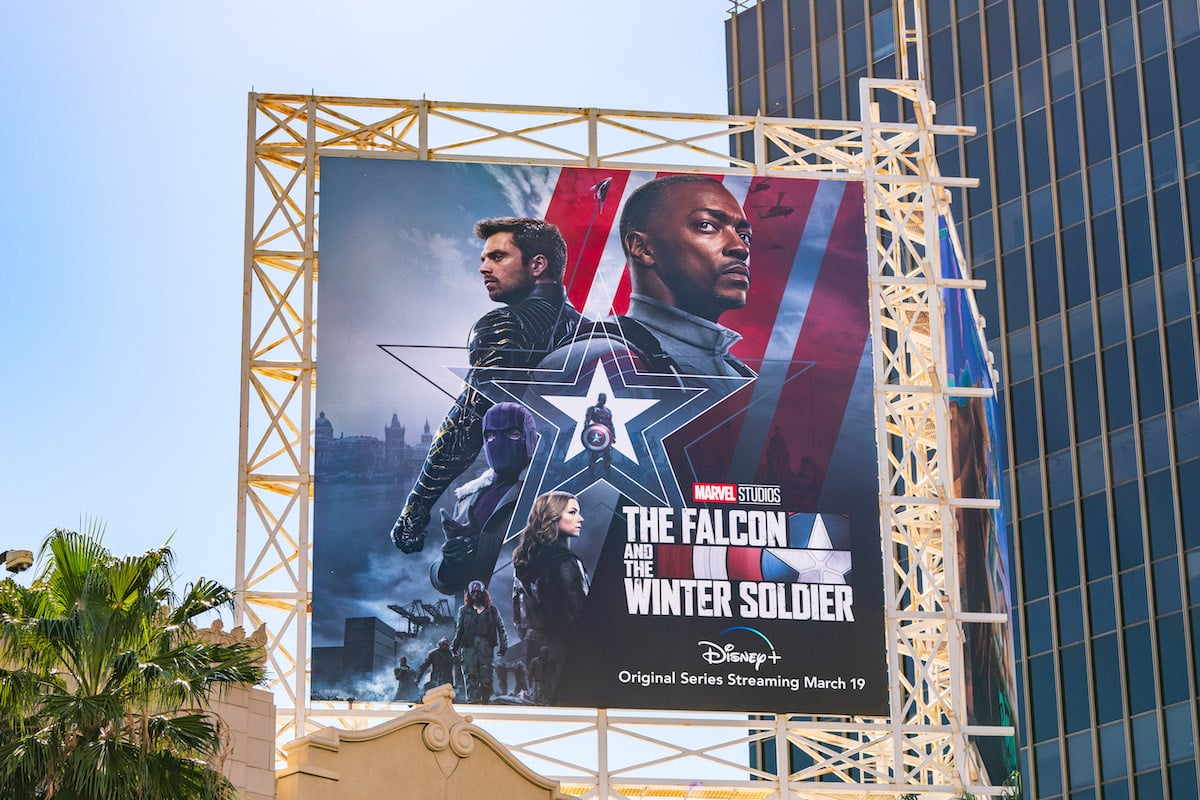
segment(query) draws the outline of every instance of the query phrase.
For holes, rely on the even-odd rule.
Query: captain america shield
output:
[[[598,423],[592,423],[584,428],[581,434],[581,441],[586,449],[593,452],[597,452],[605,450],[611,447],[613,443],[613,437],[612,432],[608,427]]]

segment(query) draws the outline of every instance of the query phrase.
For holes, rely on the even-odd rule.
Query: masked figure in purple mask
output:
[[[527,469],[537,444],[538,435],[534,418],[524,406],[511,401],[492,405],[483,418],[483,451],[489,467],[481,476],[455,490],[456,504],[452,515],[440,512],[445,539],[439,559],[430,566],[431,585],[444,594],[453,594],[465,589],[472,580],[479,580],[486,586],[492,577]]]

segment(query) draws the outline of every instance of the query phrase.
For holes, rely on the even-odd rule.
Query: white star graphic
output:
[[[799,573],[797,581],[808,583],[845,584],[845,574],[852,567],[850,551],[833,550],[823,519],[817,515],[807,549],[780,548],[769,548],[768,551]]]
[[[584,451],[581,439],[575,432],[585,417],[587,408],[595,404],[599,393],[605,393],[608,399],[606,404],[612,411],[616,439],[613,448],[634,462],[639,463],[626,424],[660,401],[653,399],[643,399],[615,396],[604,368],[596,368],[585,397],[544,394],[544,399],[577,423],[570,430],[562,429],[562,433],[568,436],[569,445],[564,459],[567,460]]]

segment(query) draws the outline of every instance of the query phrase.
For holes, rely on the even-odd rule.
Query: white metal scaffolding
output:
[[[238,624],[267,624],[279,708],[278,741],[282,744],[323,726],[362,727],[393,717],[403,706],[308,700],[313,401],[316,370],[319,170],[322,155],[422,160],[453,160],[714,172],[863,181],[866,192],[884,577],[890,714],[884,718],[669,713],[584,709],[473,708],[472,715],[540,773],[561,780],[565,791],[593,798],[673,797],[804,798],[999,795],[1001,775],[987,781],[967,735],[1013,735],[1013,729],[967,726],[962,622],[1007,621],[1002,615],[965,614],[959,609],[953,508],[992,508],[995,501],[952,496],[941,299],[944,287],[980,288],[974,281],[942,279],[938,253],[938,217],[949,214],[947,187],[972,185],[972,180],[940,176],[934,157],[933,135],[965,135],[970,129],[932,124],[932,105],[920,80],[863,80],[860,91],[864,122],[848,122],[267,94],[250,95],[237,548]],[[751,745],[772,748],[783,774],[745,764]],[[876,101],[894,103],[901,98],[915,123],[882,123]],[[752,136],[754,161],[729,157],[730,135]]]

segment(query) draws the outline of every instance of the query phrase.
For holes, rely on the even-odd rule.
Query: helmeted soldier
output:
[[[413,702],[417,681],[417,674],[409,664],[407,657],[401,657],[399,664],[394,670],[394,676],[397,682],[397,687],[393,700],[403,702]]]
[[[461,667],[466,680],[468,701],[474,703],[489,703],[493,693],[493,658],[495,649],[499,644],[499,654],[502,658],[507,650],[508,643],[506,631],[498,610],[492,603],[490,595],[481,581],[475,580],[469,584],[464,600],[464,604],[458,611],[455,634],[451,647],[460,658]]]
[[[417,670],[417,683],[428,669],[431,677],[424,684],[425,691],[444,684],[454,684],[454,657],[451,649],[450,640],[446,637],[442,637],[435,648],[429,651],[425,659]]]

